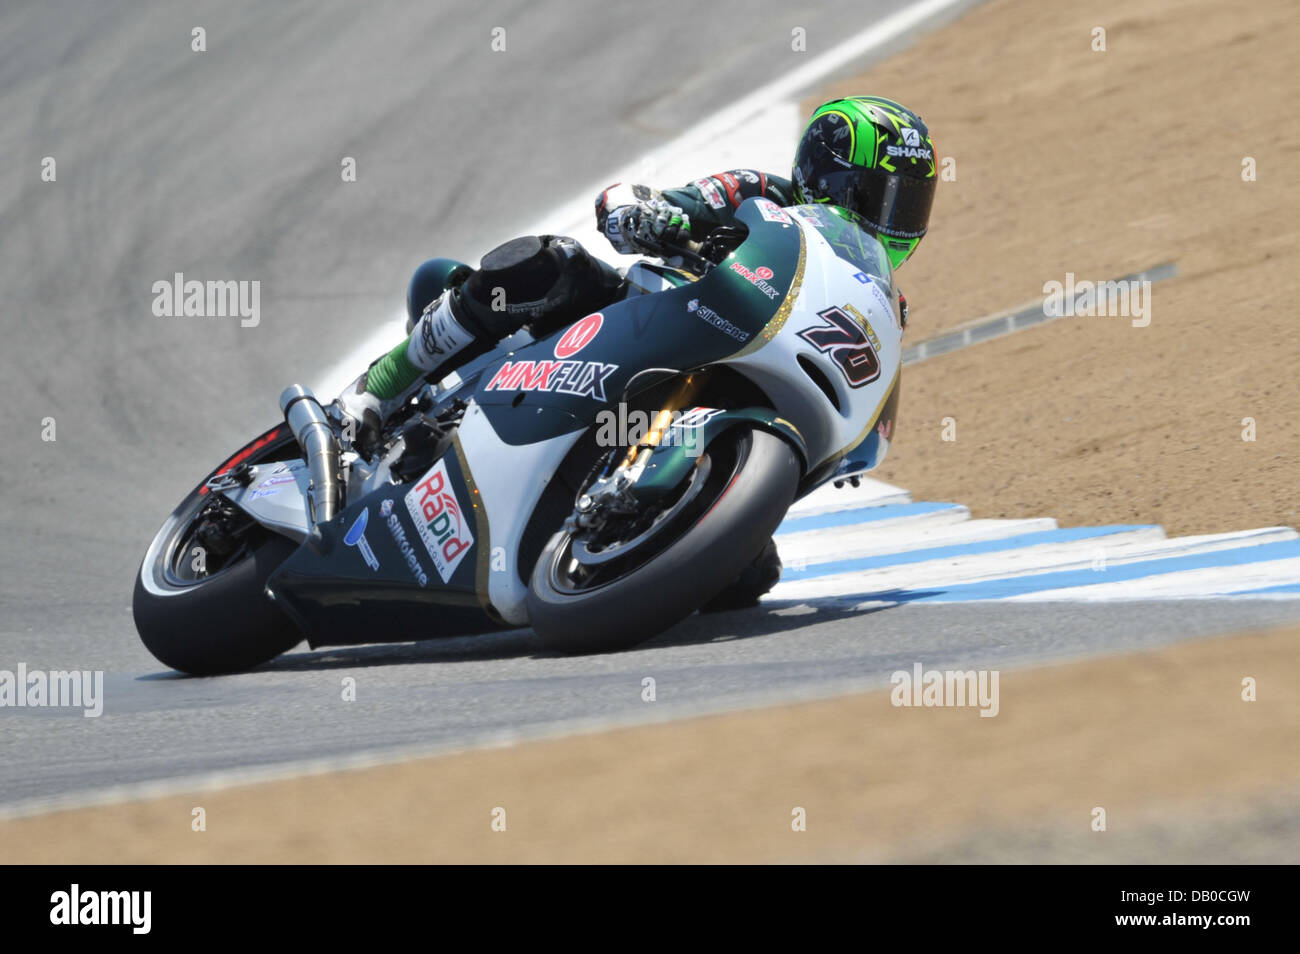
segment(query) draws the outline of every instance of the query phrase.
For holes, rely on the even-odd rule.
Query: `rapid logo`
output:
[[[770,299],[776,299],[780,293],[776,287],[770,284],[768,280],[772,278],[774,273],[771,269],[765,266],[761,266],[752,271],[740,262],[733,262],[729,268],[765,294]]]
[[[554,350],[555,357],[559,359],[567,359],[580,351],[593,341],[603,325],[603,315],[598,312],[583,318],[570,326],[557,343]]]
[[[379,562],[365,536],[365,532],[368,522],[368,507],[362,510],[346,533],[343,539],[347,546],[358,548],[368,566],[375,571],[379,570]]]
[[[405,497],[405,503],[423,543],[444,583],[449,582],[457,567],[474,543],[474,537],[448,478],[445,462],[440,460]],[[390,530],[394,518],[390,517]]]
[[[520,391],[546,391],[590,397],[600,401],[606,401],[604,382],[620,367],[616,364],[565,360],[547,361],[522,360],[505,363],[485,386],[484,390]]]

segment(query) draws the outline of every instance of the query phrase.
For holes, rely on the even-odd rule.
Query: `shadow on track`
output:
[[[545,649],[530,628],[461,637],[439,637],[415,642],[326,648],[288,653],[252,671],[263,672],[295,672],[405,665],[462,663],[524,658],[564,658]],[[779,634],[808,626],[870,615],[893,606],[879,606],[860,610],[837,601],[771,601],[764,602],[760,607],[708,614],[695,614],[665,632],[623,653],[732,641]],[[142,680],[205,678],[164,672],[138,676]]]

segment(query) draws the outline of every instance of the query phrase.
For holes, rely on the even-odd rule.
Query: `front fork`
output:
[[[799,457],[802,469],[806,474],[811,463],[808,448],[798,428],[771,408],[753,407],[735,409],[699,408],[686,419],[675,417],[682,408],[691,407],[706,377],[706,373],[695,373],[685,377],[655,416],[653,424],[644,439],[629,448],[616,468],[598,478],[580,495],[574,512],[565,525],[571,531],[597,529],[608,516],[634,514],[649,501],[659,499],[671,493],[689,477],[699,457],[713,440],[731,427],[741,425],[768,431],[788,442]],[[682,440],[665,441],[665,437],[673,426],[682,429]]]
[[[665,402],[665,407],[658,410],[644,438],[628,448],[620,464],[612,471],[600,477],[578,497],[574,512],[566,523],[566,528],[571,532],[596,529],[610,516],[635,514],[640,507],[634,490],[681,408],[690,405],[703,382],[703,373],[688,374],[681,380]]]

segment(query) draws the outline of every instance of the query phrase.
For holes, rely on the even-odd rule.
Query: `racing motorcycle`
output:
[[[852,213],[823,204],[783,208],[757,197],[739,207],[736,224],[626,269],[626,295],[601,311],[549,332],[523,330],[441,382],[429,382],[390,420],[368,456],[343,447],[340,424],[304,386],[290,386],[279,397],[284,420],[239,449],[192,490],[157,532],[143,560],[134,592],[134,620],[145,646],[165,665],[194,675],[236,671],[262,664],[306,639],[311,647],[409,641],[530,626],[550,649],[574,654],[631,648],[685,618],[737,579],[765,545],[792,502],[827,482],[850,480],[878,465],[888,450],[898,406],[901,347],[905,318],[885,249]]]

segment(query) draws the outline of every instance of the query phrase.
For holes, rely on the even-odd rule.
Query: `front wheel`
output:
[[[197,676],[251,669],[293,647],[303,636],[263,591],[267,577],[297,549],[297,543],[253,523],[227,501],[200,485],[185,499],[155,536],[137,575],[133,601],[134,620],[143,644],[158,660],[171,668]],[[214,473],[223,472],[239,462],[258,464],[291,459],[300,451],[287,427],[274,428],[244,448]]]
[[[570,653],[603,652],[628,648],[650,638],[685,618],[736,579],[764,546],[794,498],[800,476],[799,457],[786,441],[767,431],[735,426],[710,443],[676,497],[663,501],[661,512],[628,528],[625,539],[604,539],[598,543],[564,530],[552,537],[533,570],[527,602],[531,625],[548,648]]]

